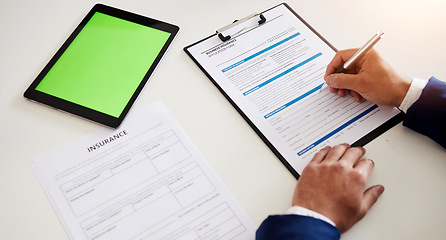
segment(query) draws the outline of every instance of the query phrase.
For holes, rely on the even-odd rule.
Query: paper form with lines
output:
[[[254,239],[255,229],[251,221],[233,198],[195,147],[161,102],[157,102],[127,118],[118,130],[104,129],[84,137],[35,161],[33,167],[66,229],[71,239],[86,239],[91,240],[112,239],[121,240],[148,239],[152,240],[165,239],[203,240],[208,239]]]
[[[259,26],[255,17],[233,28],[247,28],[248,30],[224,42],[218,36],[212,36],[189,46],[185,50],[261,137],[295,176],[299,174],[317,151],[327,145],[344,143],[363,145],[397,123],[401,120],[402,115],[398,109],[378,106],[366,101],[357,104],[351,97],[341,98],[329,91],[319,91],[324,81],[323,77],[327,66],[336,53],[335,49],[285,4],[281,4],[262,13],[267,21]],[[227,30],[230,36],[231,30]]]

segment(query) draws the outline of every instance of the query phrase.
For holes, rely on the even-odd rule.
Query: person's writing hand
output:
[[[327,67],[324,78],[332,93],[338,92],[338,95],[342,97],[346,95],[346,90],[350,90],[350,93],[358,103],[363,98],[376,104],[381,105],[388,105],[398,107],[402,102],[409,88],[411,83],[410,79],[394,70],[389,64],[382,59],[376,51],[372,49],[368,52],[344,73],[338,74],[333,74],[334,71],[348,60],[359,49],[339,50],[335,56]]]
[[[362,219],[384,190],[383,185],[375,185],[365,190],[366,183],[374,166],[373,160],[365,159],[358,160],[365,154],[365,149],[361,147],[356,147],[352,148],[346,144],[343,144],[332,147],[326,147],[318,152],[302,172],[295,189],[292,206],[300,206],[319,213],[327,217],[334,222],[341,232],[344,232],[351,228],[355,223]]]

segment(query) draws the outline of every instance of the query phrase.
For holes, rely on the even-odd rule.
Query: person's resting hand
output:
[[[319,151],[310,162],[303,171],[296,186],[292,202],[293,206],[300,206],[321,214],[327,217],[336,224],[341,233],[346,231],[352,227],[355,223],[362,219],[384,190],[383,185],[375,185],[365,190],[366,183],[374,166],[374,161],[367,159],[360,159],[365,153],[365,149],[361,147],[351,147],[346,144],[342,144],[332,147],[326,147]]]
[[[346,95],[346,90],[350,90],[350,93],[358,103],[363,98],[376,104],[381,105],[388,105],[396,107],[400,105],[409,89],[411,83],[410,79],[396,71],[383,59],[379,55],[376,51],[372,49],[363,56],[344,73],[336,74],[332,73],[354,55],[359,49],[339,50],[335,56],[327,67],[324,78],[332,93],[338,92],[338,95],[342,97]]]

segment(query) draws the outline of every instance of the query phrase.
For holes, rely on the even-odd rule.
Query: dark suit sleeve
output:
[[[325,240],[340,239],[340,233],[338,229],[325,221],[311,217],[296,215],[274,215],[268,217],[260,226],[256,233],[256,240]]]
[[[429,137],[446,149],[446,83],[433,77],[430,78],[419,99],[408,109],[404,120],[403,125],[413,130]]]

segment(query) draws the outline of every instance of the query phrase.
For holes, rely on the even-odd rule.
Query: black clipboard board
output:
[[[259,128],[242,109],[231,97],[216,80],[212,75],[192,53],[190,49],[195,46],[217,36],[223,43],[240,36],[256,28],[259,28],[269,20],[265,18],[264,13],[280,6],[284,6],[302,23],[311,31],[330,48],[335,52],[338,50],[324,38],[301,17],[286,3],[282,3],[260,13],[256,13],[235,21],[231,24],[216,31],[216,33],[210,36],[183,48],[188,55],[203,72],[219,90],[244,119],[271,150],[292,174],[294,176],[298,179],[300,175],[296,170],[265,135]],[[401,111],[398,110],[398,113],[363,136],[359,139],[350,144],[353,146],[363,146],[370,142],[403,120],[405,114]],[[250,20],[255,24],[248,27],[245,27],[238,31],[232,34],[225,34],[224,32],[229,29]]]

